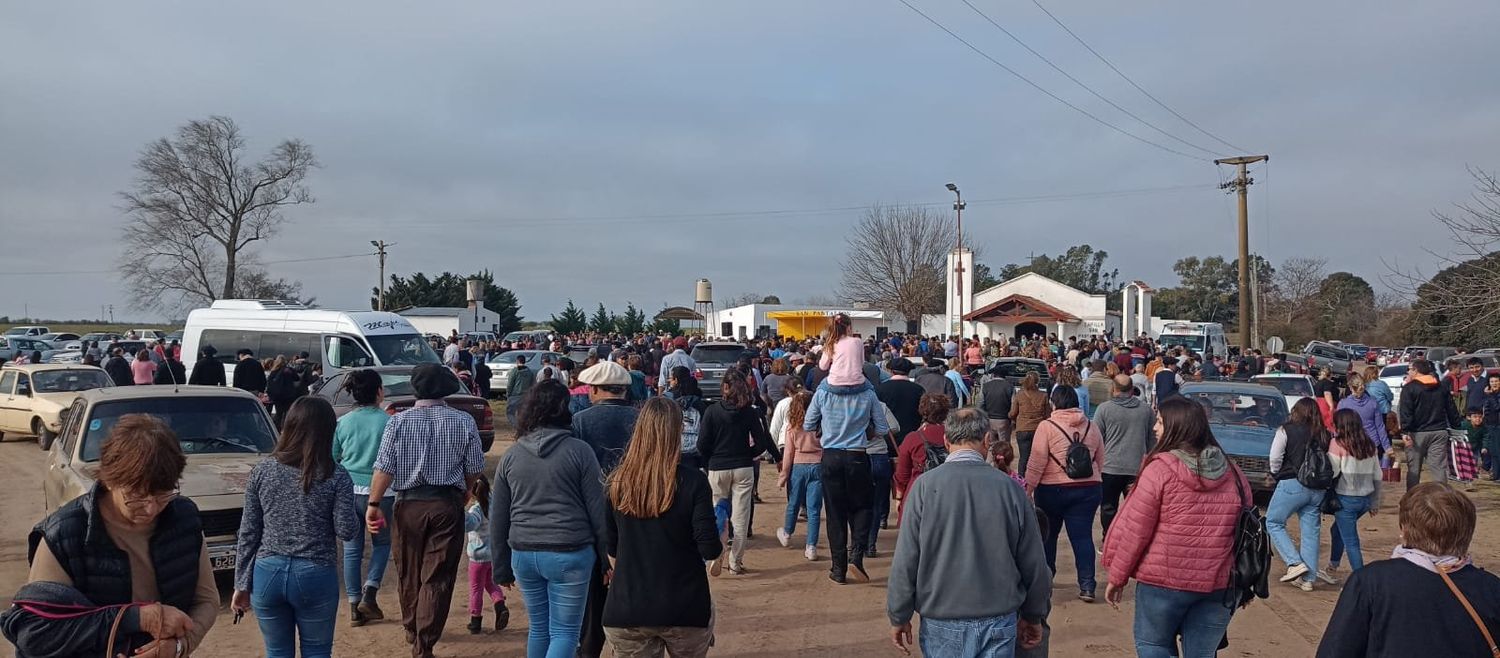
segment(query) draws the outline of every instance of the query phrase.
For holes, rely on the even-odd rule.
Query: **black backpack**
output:
[[[1326,450],[1317,445],[1316,441],[1309,437],[1304,450],[1304,458],[1298,469],[1296,476],[1297,481],[1309,490],[1327,490],[1333,485],[1334,475],[1330,459]]]
[[[924,473],[929,472],[941,465],[945,462],[949,455],[947,447],[935,445],[929,442],[924,439],[925,453],[925,464],[923,470]]]
[[[1083,433],[1074,432],[1069,439],[1069,446],[1065,454],[1065,463],[1058,461],[1055,455],[1049,455],[1053,462],[1058,464],[1069,478],[1077,480],[1089,478],[1094,474],[1092,453],[1084,442],[1083,437],[1092,426],[1089,421]],[[1048,420],[1047,422],[1051,424],[1066,436],[1068,432],[1055,422]]]
[[[1269,598],[1268,580],[1270,569],[1270,554],[1269,537],[1264,518],[1242,487],[1238,469],[1232,467],[1230,475],[1234,479],[1242,504],[1235,528],[1232,563],[1229,587],[1226,592],[1225,606],[1232,609],[1246,606],[1254,598]]]

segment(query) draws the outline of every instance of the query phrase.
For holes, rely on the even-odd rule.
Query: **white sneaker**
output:
[[[776,528],[776,535],[778,540],[783,547],[789,547],[790,534],[782,528]]]
[[[1326,570],[1319,570],[1316,575],[1316,578],[1329,585],[1337,585],[1340,581]]]
[[[1312,592],[1314,588],[1314,581],[1302,580],[1297,581],[1297,585],[1302,591],[1307,592]]]
[[[1308,573],[1309,569],[1305,564],[1298,564],[1289,567],[1285,575],[1280,578],[1280,582],[1291,582]]]
[[[816,546],[812,545],[809,545],[805,547],[804,555],[807,561],[816,561],[817,557]]]

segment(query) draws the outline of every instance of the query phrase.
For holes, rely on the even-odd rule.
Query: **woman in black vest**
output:
[[[84,495],[62,506],[33,529],[29,537],[29,582],[16,593],[13,606],[0,616],[0,630],[17,648],[17,657],[125,655],[167,658],[189,655],[199,647],[217,615],[219,597],[204,544],[197,508],[189,499],[179,496],[177,488],[186,461],[176,436],[163,421],[146,415],[126,415],[118,421],[101,447],[96,485]],[[54,614],[78,612],[80,608],[93,612],[77,616]],[[108,646],[113,631],[116,642]]]
[[[1272,544],[1289,569],[1280,581],[1293,584],[1305,591],[1312,591],[1315,579],[1321,575],[1327,580],[1327,575],[1319,573],[1317,567],[1321,518],[1320,507],[1326,490],[1306,488],[1297,478],[1310,446],[1323,451],[1328,449],[1330,436],[1324,424],[1319,404],[1311,398],[1303,398],[1293,405],[1287,422],[1276,432],[1269,454],[1269,467],[1277,484],[1267,508],[1266,525]],[[1300,544],[1293,542],[1286,529],[1286,521],[1294,514],[1298,516],[1300,528]]]

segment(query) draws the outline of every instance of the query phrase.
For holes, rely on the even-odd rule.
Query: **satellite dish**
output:
[[[1273,354],[1282,352],[1285,346],[1284,340],[1278,336],[1271,336],[1266,340],[1265,345],[1267,352]]]

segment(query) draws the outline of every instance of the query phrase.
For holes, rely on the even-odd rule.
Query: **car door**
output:
[[[72,497],[67,492],[69,482],[77,478],[72,465],[74,452],[81,436],[87,404],[83,399],[76,399],[70,407],[63,412],[63,423],[59,436],[55,439],[48,456],[48,469],[44,476],[44,503],[48,512]]]
[[[27,400],[16,400],[15,389],[20,373],[15,370],[9,370],[0,375],[0,432],[16,432],[23,431],[21,427],[17,425],[17,419],[23,417]]]

